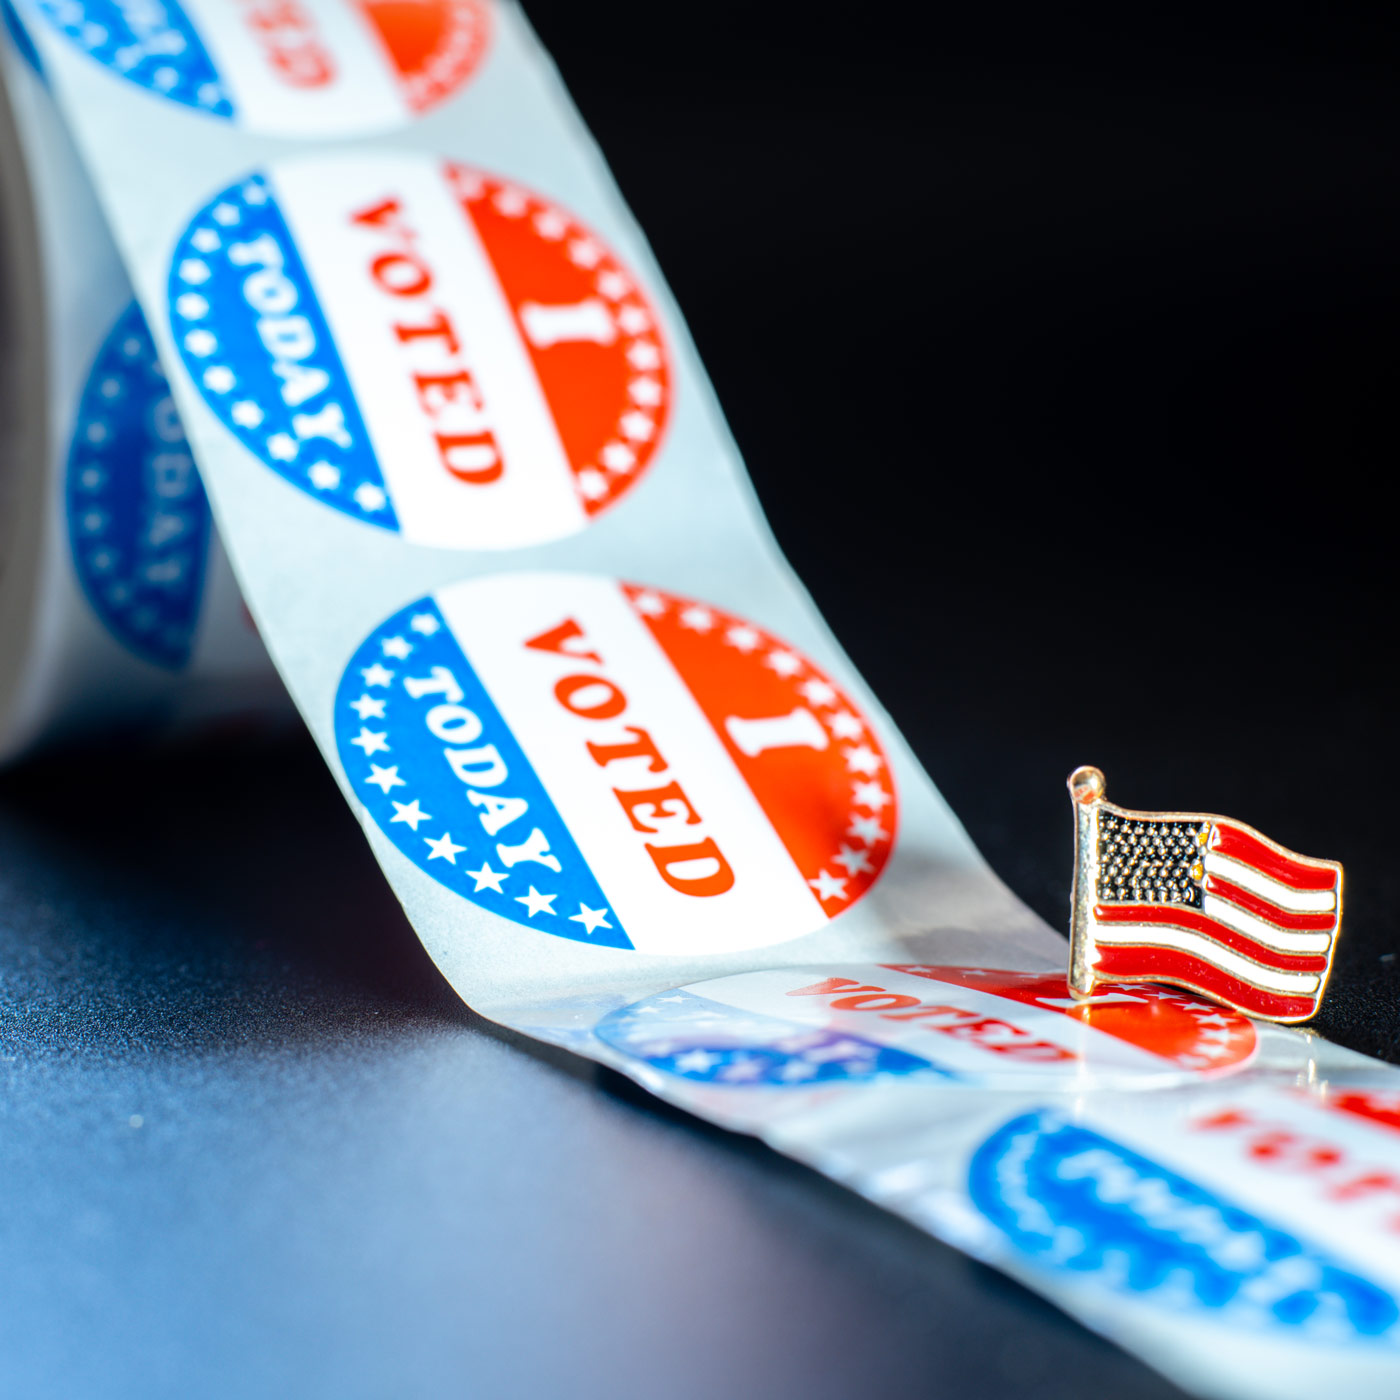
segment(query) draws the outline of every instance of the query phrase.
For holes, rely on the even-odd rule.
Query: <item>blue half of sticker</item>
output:
[[[160,97],[213,116],[232,119],[235,110],[212,59],[193,24],[175,0],[33,0],[38,10],[67,40],[111,72]]]
[[[1349,1338],[1395,1338],[1400,1310],[1391,1294],[1285,1231],[1136,1152],[1047,1110],[1025,1114],[1004,1125],[976,1151],[970,1167],[969,1190],[976,1207],[1004,1232],[1021,1253],[1036,1262],[1097,1279],[1114,1292],[1141,1295],[1171,1309],[1217,1312],[1232,1323],[1285,1328],[1332,1343]]]
[[[388,618],[360,647],[343,675],[336,697],[335,730],[339,756],[349,782],[380,830],[413,864],[472,903],[524,926],[589,944],[626,949],[633,946],[545,788],[430,597],[424,598]]]
[[[595,1028],[594,1034],[606,1044],[663,1072],[700,1083],[739,1087],[798,1087],[853,1082],[932,1071],[948,1079],[957,1076],[917,1056],[839,1031],[800,1027],[776,1017],[739,1011],[708,998],[678,989],[646,998],[609,1014]]]
[[[136,303],[124,310],[99,350],[81,396],[66,466],[65,493],[70,544],[76,572],[91,606],[114,637],[143,660],[176,671],[189,662],[200,610],[211,525],[207,500],[150,335]]]
[[[302,491],[358,520],[396,531],[399,524],[372,444],[310,278],[272,192],[262,175],[255,175],[224,191],[198,212],[176,246],[168,282],[171,329],[186,368],[207,405],[261,462]]]

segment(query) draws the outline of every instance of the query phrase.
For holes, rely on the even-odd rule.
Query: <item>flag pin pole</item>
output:
[[[1069,776],[1068,785],[1075,816],[1075,859],[1071,903],[1071,933],[1069,989],[1074,998],[1087,999],[1092,996],[1095,984],[1094,967],[1096,960],[1092,912],[1098,881],[1097,815],[1105,793],[1105,776],[1098,768],[1082,765]]]

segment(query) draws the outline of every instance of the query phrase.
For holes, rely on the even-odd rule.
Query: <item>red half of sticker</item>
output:
[[[552,414],[584,511],[595,515],[626,490],[651,461],[663,438],[670,412],[672,381],[665,347],[653,309],[631,275],[597,237],[565,211],[525,189],[456,165],[446,171],[484,246]]]
[[[490,12],[485,0],[358,0],[359,8],[379,38],[399,80],[406,103],[415,112],[423,112],[457,90],[478,66],[489,42]]]
[[[626,596],[699,705],[796,865],[829,916],[841,913],[874,883],[889,856],[897,827],[897,802],[887,755],[865,716],[828,676],[779,639],[742,618],[713,607],[633,585],[623,585]]]

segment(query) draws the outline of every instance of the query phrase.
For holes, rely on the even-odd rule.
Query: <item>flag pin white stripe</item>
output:
[[[1288,912],[1299,913],[1329,913],[1336,907],[1336,893],[1330,890],[1296,890],[1239,861],[1212,851],[1207,853],[1203,862],[1207,874],[1213,874]]]
[[[1325,954],[1331,942],[1331,933],[1326,930],[1301,932],[1281,929],[1226,900],[1207,892],[1202,900],[1202,909],[1206,916],[1248,938],[1280,953],[1289,954]]]

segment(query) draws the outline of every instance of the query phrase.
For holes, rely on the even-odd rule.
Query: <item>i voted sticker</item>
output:
[[[974,1204],[1020,1254],[1033,1262],[1097,1284],[1107,1293],[1138,1298],[1174,1313],[1213,1313],[1232,1328],[1281,1329],[1329,1346],[1381,1339],[1393,1344],[1400,1332],[1400,1308],[1391,1292],[1285,1226],[1237,1205],[1228,1192],[1218,1192],[1095,1129],[1045,1110],[1022,1115],[1005,1124],[980,1147],[971,1160],[967,1187]]]
[[[1087,1002],[1071,998],[1064,975],[916,964],[794,967],[741,974],[682,987],[614,1013],[595,1029],[599,1038],[668,1072],[733,1084],[795,1084],[833,1077],[817,1066],[850,1051],[850,1078],[874,1071],[873,1050],[896,1052],[904,1066],[931,1069],[951,1078],[995,1086],[1057,1089],[1162,1087],[1243,1067],[1257,1051],[1256,1033],[1247,1018],[1192,996],[1153,986],[1105,989]]]
[[[174,671],[188,664],[199,618],[211,524],[207,500],[140,307],[133,303],[121,314],[99,350],[81,395],[66,466],[65,495],[70,543],[75,570],[91,606],[113,637],[141,659]]]
[[[632,1059],[639,1060],[662,1072],[694,1082],[744,1088],[787,1088],[863,1082],[882,1077],[904,1077],[924,1070],[944,1077],[947,1072],[926,1059],[871,1039],[826,1027],[808,1027],[782,1017],[744,1009],[691,988],[680,988],[645,999],[609,1014],[593,1030],[598,1039]]]
[[[399,155],[290,162],[231,186],[200,211],[176,246],[169,281],[170,323],[186,367],[210,408],[266,466],[324,505],[415,542],[438,547],[496,549],[533,544],[573,534],[630,488],[650,462],[666,428],[671,393],[667,357],[654,312],[634,280],[598,239],[561,208],[517,186],[456,165]]]
[[[49,23],[71,43],[118,76],[161,99],[258,131],[276,135],[331,137],[399,127],[458,91],[478,68],[487,49],[491,18],[487,0],[32,0]]]
[[[884,750],[865,717],[823,672],[765,630],[713,607],[595,575],[503,574],[450,586],[399,611],[369,636],[345,671],[335,702],[335,731],[346,778],[382,833],[423,872],[484,909],[532,929],[594,945],[664,954],[722,952],[780,942],[808,933],[851,907],[878,879],[895,837],[897,802]]]

